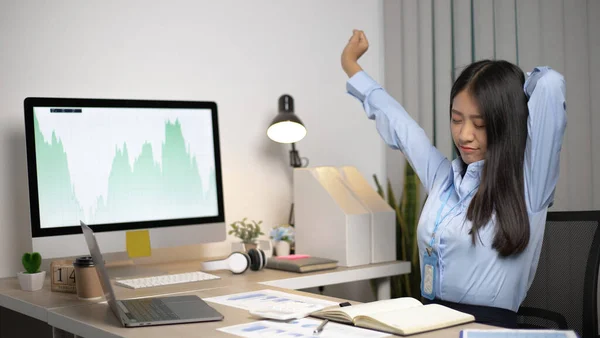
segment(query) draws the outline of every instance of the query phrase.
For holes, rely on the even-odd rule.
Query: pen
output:
[[[323,329],[324,327],[329,321],[330,320],[326,319],[312,332],[315,334],[316,334],[320,333]]]

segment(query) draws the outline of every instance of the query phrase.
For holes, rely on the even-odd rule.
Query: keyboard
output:
[[[129,279],[120,279],[115,281],[115,284],[132,289],[136,289],[160,286],[164,286],[178,284],[210,280],[221,279],[218,276],[198,271],[190,272],[157,276],[145,277]]]
[[[159,299],[134,299],[132,300],[123,300],[119,302],[129,311],[124,311],[128,318],[137,321],[143,321],[147,322],[154,321],[164,321],[180,319],[172,310]]]

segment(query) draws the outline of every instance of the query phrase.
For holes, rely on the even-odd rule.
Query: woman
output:
[[[342,66],[348,77],[347,90],[362,102],[368,118],[374,119],[380,135],[390,147],[401,150],[417,173],[429,196],[421,214],[417,232],[422,277],[421,292],[426,301],[439,303],[474,315],[479,323],[516,328],[516,313],[532,282],[538,264],[547,210],[552,201],[559,170],[559,154],[566,125],[564,80],[560,74],[546,67],[537,67],[526,81],[523,72],[516,66],[504,61],[478,61],[468,66],[455,81],[451,91],[450,104],[451,134],[459,157],[451,162],[434,147],[423,131],[401,106],[361,69],[357,61],[369,48],[364,32],[355,30],[342,54]]]

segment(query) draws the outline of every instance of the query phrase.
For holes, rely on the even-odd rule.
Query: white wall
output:
[[[450,136],[448,110],[450,91],[453,80],[467,64],[480,59],[504,59],[517,64],[525,71],[530,71],[535,65],[548,65],[565,75],[567,94],[567,128],[561,155],[560,174],[555,196],[555,203],[551,210],[600,210],[600,152],[594,150],[600,143],[600,33],[600,1],[596,0],[416,0],[384,0],[385,28],[385,53],[386,87],[421,125],[439,148],[447,157],[452,157],[452,142]],[[391,179],[397,195],[401,192],[404,161],[399,151],[386,150],[388,175]]]
[[[361,62],[377,80],[383,81],[383,46],[382,3],[378,1],[315,0],[309,1],[116,1],[0,1],[0,120],[0,254],[0,277],[13,276],[20,269],[20,253],[30,249],[29,211],[23,117],[23,99],[29,96],[193,100],[215,100],[219,109],[226,220],[229,224],[244,217],[263,221],[267,227],[286,222],[291,201],[291,169],[288,162],[289,147],[272,142],[266,136],[266,127],[277,111],[277,99],[285,92],[295,98],[296,111],[308,129],[308,136],[297,144],[301,156],[309,157],[311,165],[355,165],[370,181],[372,174],[385,177],[384,147],[374,127],[365,117],[360,104],[345,92],[345,76],[339,64],[340,54],[354,27],[366,29],[373,47]],[[228,253],[229,243],[210,246],[215,254]]]

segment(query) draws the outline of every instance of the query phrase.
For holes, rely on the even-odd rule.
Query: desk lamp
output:
[[[304,138],[307,132],[305,126],[294,112],[294,102],[292,96],[285,94],[278,99],[278,113],[271,123],[267,130],[267,134],[270,139],[279,143],[291,143],[290,158],[290,164],[292,168],[306,167],[308,164],[308,158],[300,158],[298,151],[296,150],[295,143]],[[293,204],[292,204],[289,217],[289,224],[293,226]],[[303,166],[302,159],[307,160]]]

